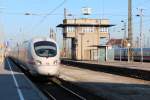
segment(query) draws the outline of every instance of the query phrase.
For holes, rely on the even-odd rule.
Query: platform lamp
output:
[[[143,61],[143,10],[145,9],[139,8],[140,9],[136,8],[141,12],[138,12],[140,13],[135,16],[140,17],[140,43],[141,55],[141,59],[140,59],[142,63]]]
[[[128,50],[128,64],[130,61],[130,53],[129,49],[131,45],[130,43],[127,44]]]

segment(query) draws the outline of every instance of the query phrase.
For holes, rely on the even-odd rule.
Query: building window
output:
[[[82,27],[82,31],[83,33],[87,33],[94,32],[94,27]]]
[[[81,33],[85,33],[86,31],[86,27],[82,27],[81,31],[83,32]]]
[[[90,32],[94,32],[94,27],[90,27]]]
[[[67,32],[75,32],[75,27],[67,27]]]
[[[108,32],[108,28],[106,27],[100,27],[100,32]]]

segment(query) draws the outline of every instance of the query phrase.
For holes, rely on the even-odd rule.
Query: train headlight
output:
[[[58,60],[55,60],[53,63],[54,65],[58,64]]]
[[[43,63],[41,61],[37,60],[34,62],[38,65],[41,65]]]

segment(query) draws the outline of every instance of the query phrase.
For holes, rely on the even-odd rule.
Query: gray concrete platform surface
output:
[[[122,68],[136,69],[141,70],[150,71],[150,62],[135,62],[121,61],[111,61],[105,62],[91,61],[79,61],[69,60],[65,59],[67,60],[63,59],[66,61],[70,61],[78,63],[79,63],[94,64],[104,66],[110,66]]]
[[[7,60],[5,60],[3,64],[0,65],[0,100],[47,100],[47,98],[39,91],[25,75],[20,71],[16,65],[14,65],[11,61]]]
[[[122,62],[118,61],[106,62],[88,61],[77,61],[65,59],[62,59],[61,62],[62,64],[69,65],[73,65],[75,67],[83,68],[92,70],[96,71],[105,72],[109,73],[114,74],[125,76],[141,79],[148,80],[150,81],[150,63],[142,62],[144,63],[138,62],[129,62],[129,63],[125,61],[120,61]]]
[[[134,62],[120,61],[114,61],[104,62],[90,61],[83,61],[81,62],[96,64],[102,65],[106,65],[118,67],[122,67],[125,68],[123,67],[127,68],[136,69],[150,71],[150,62]]]
[[[138,79],[122,76],[112,74],[101,72],[94,71],[86,69],[78,68],[79,67],[74,67],[70,66],[62,65],[60,69],[60,78],[61,78],[65,80],[69,81],[79,86],[89,90],[90,91],[95,94],[103,98],[105,99],[103,100],[150,100],[150,81],[146,81],[144,80]]]

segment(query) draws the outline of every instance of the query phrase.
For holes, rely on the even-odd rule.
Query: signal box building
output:
[[[63,51],[65,55],[63,56],[66,56],[68,52],[66,49],[67,44],[66,43],[66,42],[69,38],[71,41],[71,59],[78,60],[97,60],[98,58],[98,48],[94,45],[100,45],[100,40],[103,38],[108,38],[109,40],[109,27],[113,26],[114,25],[110,25],[110,23],[108,19],[92,19],[84,18],[82,19],[65,19],[63,20],[63,24],[60,24],[56,27],[61,27],[63,30]]]

